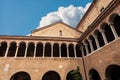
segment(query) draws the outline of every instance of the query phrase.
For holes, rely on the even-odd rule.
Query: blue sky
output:
[[[71,5],[73,5],[73,7],[78,7],[80,6],[85,7],[87,3],[92,2],[92,0],[0,0],[0,35],[25,35],[30,34],[32,30],[36,29],[40,24],[41,19],[49,13],[51,13],[59,10],[57,9],[60,7],[61,7],[65,8]]]

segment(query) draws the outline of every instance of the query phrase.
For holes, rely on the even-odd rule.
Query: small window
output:
[[[100,10],[100,12],[103,12],[104,11],[104,7],[103,6]]]
[[[59,33],[60,36],[62,36],[62,30],[60,30]]]

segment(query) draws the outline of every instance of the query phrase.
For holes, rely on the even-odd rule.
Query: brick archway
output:
[[[89,80],[101,80],[99,73],[94,69],[91,69],[89,72]]]
[[[12,75],[13,76],[9,79],[12,80],[31,80],[31,77],[30,76],[27,72],[21,71],[19,72],[18,72]]]
[[[109,65],[106,69],[105,73],[106,75],[107,80],[120,80],[120,66],[116,65]]]
[[[49,71],[47,72],[43,75],[42,80],[61,80],[60,76],[57,72],[53,71]]]

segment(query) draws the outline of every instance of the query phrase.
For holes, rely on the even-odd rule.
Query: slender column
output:
[[[106,37],[105,32],[104,30],[100,30],[101,33],[105,44],[109,43],[108,42]]]
[[[85,49],[88,56],[89,53],[88,48],[88,44],[86,43],[84,43]]]
[[[110,27],[112,31],[115,38],[115,39],[118,38],[118,35],[113,25],[114,24],[109,24]]]
[[[94,38],[96,43],[97,49],[100,48],[99,42],[97,36],[98,35],[93,35]]]
[[[53,59],[53,44],[51,44],[51,56]]]
[[[15,54],[15,59],[17,56],[19,46],[19,44],[17,44]]]
[[[75,44],[73,48],[74,48],[74,54],[75,58],[77,58],[76,51]]]
[[[43,59],[45,56],[45,44],[43,44]]]
[[[84,55],[83,46],[80,46],[81,54],[82,52],[82,57],[86,56]]]
[[[92,44],[92,40],[88,39],[88,41],[90,45],[91,52],[94,51],[93,45]]]
[[[7,57],[8,51],[10,47],[9,43],[8,45],[7,43],[7,50],[6,48],[5,56],[3,57]]]
[[[67,44],[67,56],[69,59],[69,46]]]
[[[25,54],[24,56],[26,59],[28,47],[28,44],[26,44]]]
[[[61,44],[59,44],[59,56],[61,59]]]
[[[34,46],[34,59],[36,57],[36,53],[37,45],[36,43]]]

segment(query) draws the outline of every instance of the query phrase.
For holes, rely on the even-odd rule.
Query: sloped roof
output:
[[[67,24],[63,22],[58,22],[51,24],[37,29],[36,29],[31,32],[33,33],[47,28],[52,27],[52,26],[57,24],[60,23],[67,26],[68,27],[78,32],[82,33],[82,32],[74,28]]]

